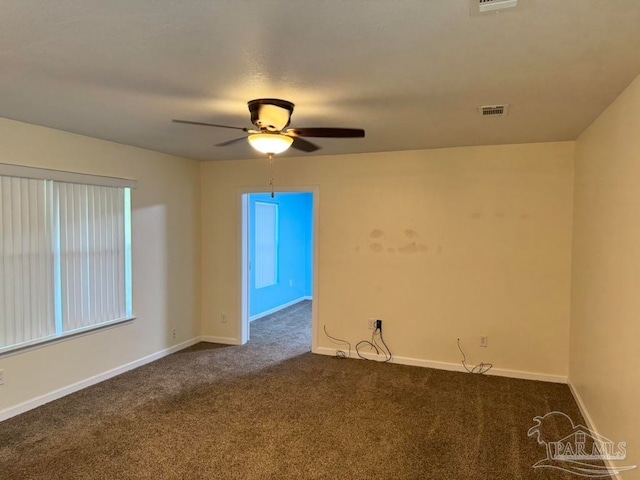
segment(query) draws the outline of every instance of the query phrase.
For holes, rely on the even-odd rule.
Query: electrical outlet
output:
[[[480,339],[480,347],[488,347],[488,337],[486,336],[481,336]]]
[[[0,370],[0,385],[4,385],[4,370]]]
[[[228,320],[227,315],[226,313],[221,313],[221,323],[227,323]]]
[[[175,339],[176,337],[176,329],[173,329],[172,332],[172,338]]]
[[[376,328],[376,319],[372,318],[369,318],[368,321],[368,329],[373,330]]]
[[[382,330],[382,320],[378,319],[375,322],[375,328],[381,330]]]
[[[294,281],[295,280],[291,279],[289,281],[289,287],[293,287],[294,285]]]

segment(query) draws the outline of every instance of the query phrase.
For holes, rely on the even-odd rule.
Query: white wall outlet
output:
[[[375,325],[376,319],[374,318],[368,318],[368,329],[373,330],[375,329]]]
[[[4,370],[0,370],[0,385],[4,385]]]
[[[228,317],[226,313],[221,313],[221,323],[227,323],[228,321]]]
[[[488,347],[488,337],[486,336],[480,336],[480,347]]]
[[[176,339],[176,329],[172,329],[172,338],[175,339]]]

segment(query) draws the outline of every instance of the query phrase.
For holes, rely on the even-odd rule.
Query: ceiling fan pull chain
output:
[[[269,164],[269,174],[270,176],[269,183],[271,190],[271,198],[275,197],[274,189],[273,174],[273,164],[274,156],[273,152],[268,154]]]

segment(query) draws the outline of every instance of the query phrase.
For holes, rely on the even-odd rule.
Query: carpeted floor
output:
[[[458,479],[462,480],[575,479],[571,474],[552,470],[533,470],[532,465],[545,457],[545,448],[526,436],[535,416],[557,410],[565,412],[577,422],[583,421],[566,385],[482,376],[358,360],[344,360],[309,354],[311,302],[305,302],[252,323],[251,342],[243,347],[228,347],[203,343],[6,421],[0,424],[0,479],[247,479]]]

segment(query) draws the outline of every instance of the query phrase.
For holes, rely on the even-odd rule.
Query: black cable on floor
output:
[[[357,343],[355,347],[357,353],[360,359],[371,360],[360,353],[361,345],[367,345],[376,352],[376,355],[380,355],[381,351],[384,356],[386,360],[374,360],[382,363],[386,363],[392,361],[392,354],[389,348],[385,342],[382,334],[382,330],[380,327],[376,327],[376,328],[372,334],[371,341],[364,340]],[[379,337],[382,345],[377,344],[376,335],[377,333]]]

